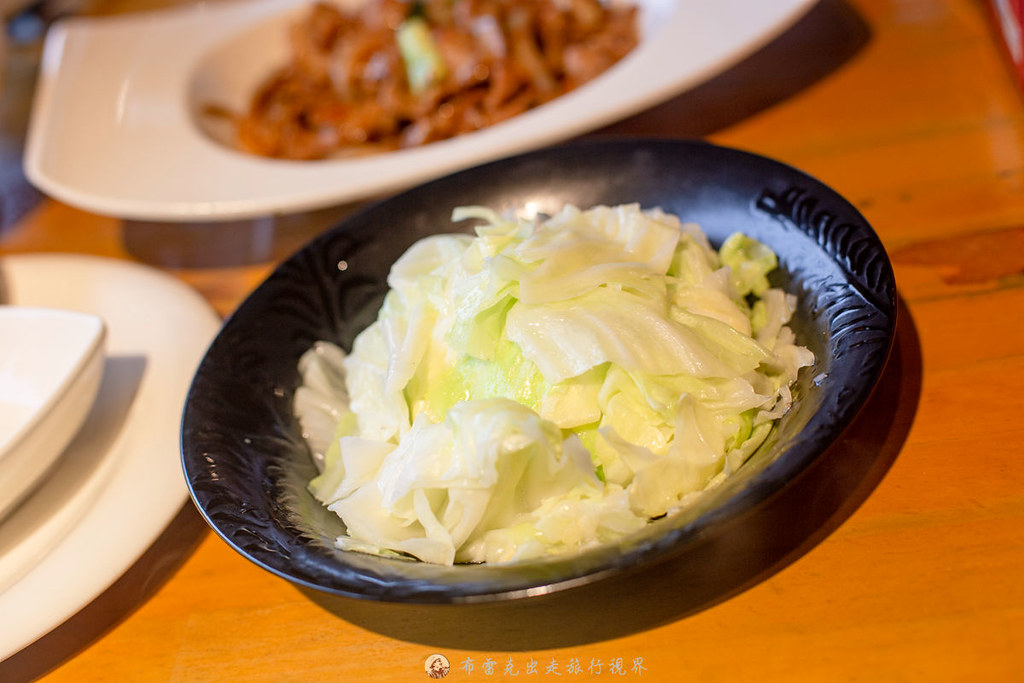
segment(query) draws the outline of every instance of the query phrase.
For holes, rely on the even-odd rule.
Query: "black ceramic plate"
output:
[[[216,532],[240,553],[261,566],[298,584],[337,594],[380,600],[418,602],[463,602],[515,598],[569,588],[680,555],[693,543],[724,532],[729,523],[759,507],[818,459],[857,414],[879,378],[892,344],[897,314],[892,268],[876,235],[855,208],[828,187],[791,167],[754,155],[701,142],[658,140],[622,140],[585,143],[543,150],[488,164],[434,181],[363,210],[313,241],[284,263],[231,315],[197,371],[183,417],[182,449],[185,474],[196,505]],[[549,214],[568,202],[580,207],[637,202],[646,207],[659,207],[700,225],[716,245],[736,230],[769,244],[781,259],[775,283],[798,296],[800,304],[791,327],[818,359],[814,367],[803,370],[795,390],[797,401],[770,438],[742,469],[696,507],[656,523],[620,543],[571,557],[504,566],[473,565],[445,567],[336,550],[332,540],[344,530],[340,521],[305,490],[316,469],[290,410],[300,356],[317,340],[328,339],[350,349],[354,336],[374,319],[386,290],[385,278],[392,263],[412,242],[431,233],[457,231],[450,221],[451,208],[472,203],[512,210],[528,203]]]

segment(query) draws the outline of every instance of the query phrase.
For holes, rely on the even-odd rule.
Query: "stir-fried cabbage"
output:
[[[737,233],[715,251],[699,228],[661,211],[627,205],[583,210],[570,206],[546,219],[506,219],[481,206],[456,209],[453,220],[479,219],[476,236],[444,233],[418,241],[394,265],[387,280],[390,288],[376,321],[357,337],[350,354],[321,341],[301,359],[302,382],[294,406],[322,472],[309,485],[314,496],[343,519],[348,533],[336,541],[341,548],[381,554],[400,554],[435,563],[514,561],[576,551],[623,536],[684,505],[737,469],[765,439],[773,422],[790,409],[792,385],[800,368],[813,363],[812,353],[796,344],[787,324],[796,306],[794,297],[770,286],[767,276],[777,265],[775,254],[764,245]]]

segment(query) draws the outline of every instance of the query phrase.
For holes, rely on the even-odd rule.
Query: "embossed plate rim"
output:
[[[515,598],[560,590],[684,554],[690,544],[715,534],[725,523],[763,503],[814,462],[856,416],[879,379],[893,342],[896,313],[895,280],[881,241],[854,206],[819,181],[790,166],[743,151],[689,140],[628,139],[586,141],[520,155],[438,179],[362,210],[315,239],[277,269],[230,317],[197,373],[183,419],[183,464],[194,500],[213,528],[233,547],[255,563],[291,581],[328,592],[369,599],[420,602],[468,602]],[[457,203],[472,203],[475,197],[500,209],[534,200],[539,211],[552,211],[568,198],[594,198],[589,202],[657,204],[686,218],[689,210],[717,242],[734,226],[773,245],[784,267],[781,285],[802,288],[798,332],[822,357],[813,377],[802,375],[798,388],[804,394],[772,442],[756,454],[751,467],[728,480],[705,503],[618,543],[574,556],[512,566],[446,568],[348,553],[329,548],[331,521],[320,515],[303,485],[312,468],[290,417],[283,413],[297,377],[293,361],[317,338],[332,338],[345,344],[375,313],[387,267],[411,240],[446,227],[437,217]],[[248,402],[249,416],[225,399],[245,396],[263,395]],[[223,425],[253,429],[231,435]],[[392,239],[378,239],[382,229],[393,229]]]

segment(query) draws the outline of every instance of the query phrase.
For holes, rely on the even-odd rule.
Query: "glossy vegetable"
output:
[[[330,344],[319,344],[302,359],[304,385],[296,395],[296,411],[322,460],[322,474],[309,484],[316,497],[341,516],[349,529],[338,545],[367,552],[407,554],[428,562],[504,562],[578,551],[596,543],[610,542],[687,503],[742,465],[793,401],[789,389],[800,368],[813,363],[812,353],[796,344],[787,324],[796,304],[793,297],[768,284],[777,259],[767,247],[742,235],[731,236],[716,253],[698,227],[656,210],[628,205],[581,210],[570,206],[550,218],[507,220],[483,207],[456,209],[454,220],[478,219],[477,235],[436,235],[418,242],[395,263],[388,278],[390,289],[377,320],[357,337],[350,356]]]

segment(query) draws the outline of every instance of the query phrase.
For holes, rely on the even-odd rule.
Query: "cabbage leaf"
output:
[[[348,532],[337,541],[340,548],[386,555],[401,554],[431,563],[509,562],[574,552],[618,539],[684,506],[742,466],[793,402],[791,388],[801,368],[814,364],[813,354],[797,343],[789,326],[797,299],[769,283],[778,258],[765,244],[736,233],[715,251],[697,226],[658,209],[644,210],[635,204],[582,210],[571,205],[548,217],[507,218],[486,207],[458,207],[452,220],[476,220],[475,235],[441,234],[418,241],[394,264],[388,278],[389,292],[376,320],[356,338],[350,354],[325,341],[314,346],[299,363],[303,380],[294,406],[321,473],[309,485],[314,496],[343,519]]]

